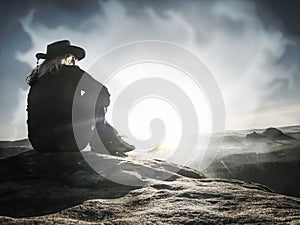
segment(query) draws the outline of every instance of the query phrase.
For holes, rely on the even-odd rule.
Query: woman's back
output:
[[[71,125],[72,121],[72,107],[73,99],[75,95],[76,88],[83,74],[77,67],[73,66],[62,66],[61,70],[55,74],[48,73],[44,75],[35,83],[31,86],[30,91],[28,97],[28,121],[29,129],[30,133],[51,132],[51,130],[63,125]]]
[[[109,124],[105,120],[105,115],[106,109],[110,103],[110,95],[107,88],[88,74],[75,65],[77,60],[82,60],[85,56],[85,50],[79,47],[71,45],[69,40],[63,40],[47,45],[47,53],[36,53],[37,60],[44,59],[43,64],[37,66],[27,78],[27,83],[31,86],[28,97],[28,104],[27,108],[28,114],[28,136],[31,143],[35,150],[42,152],[55,152],[78,151],[83,149],[90,143],[92,151],[101,152],[105,151],[115,154],[133,150],[134,146],[130,145],[125,142],[117,135],[117,131]]]
[[[95,108],[93,106],[93,102],[96,102],[97,92],[103,87],[100,83],[92,81],[93,83],[93,87],[86,82],[92,79],[90,76],[76,66],[72,66],[62,65],[59,71],[53,74],[49,72],[45,74],[36,82],[31,86],[28,97],[28,104],[27,108],[28,114],[28,128],[29,138],[33,145],[33,147],[39,151],[55,151],[55,149],[45,149],[44,144],[42,150],[38,143],[47,139],[53,139],[58,144],[52,148],[58,147],[62,151],[73,151],[78,148],[73,133],[73,101],[76,105],[77,115],[77,120],[81,127],[80,128],[86,136],[82,137],[81,145],[86,145],[91,137],[92,128]],[[83,89],[77,86],[80,85],[85,85],[86,93],[75,102],[74,102],[75,95],[81,95],[80,91]],[[80,83],[80,82],[84,75],[84,83]],[[83,149],[85,146],[81,146]]]

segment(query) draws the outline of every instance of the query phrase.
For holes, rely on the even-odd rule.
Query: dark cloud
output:
[[[1,17],[4,19],[1,19],[1,29],[6,29],[12,25],[18,23],[21,17],[27,15],[30,10],[35,10],[34,21],[42,22],[44,24],[49,27],[54,27],[58,26],[62,24],[75,28],[80,21],[92,15],[100,10],[97,0],[75,0],[65,0],[61,1],[57,0],[45,0],[41,1],[37,0],[22,1],[14,0],[6,0],[1,2]]]
[[[277,63],[289,68],[293,68],[297,64],[297,73],[294,74],[293,78],[290,82],[284,81],[280,78],[276,80],[271,84],[270,83],[270,88],[274,87],[277,88],[277,95],[269,96],[267,97],[266,101],[272,101],[276,100],[278,103],[283,105],[288,104],[299,104],[300,89],[298,88],[300,85],[300,64],[299,66],[300,58],[300,28],[299,24],[300,18],[300,1],[294,0],[280,1],[282,0],[274,0],[270,1],[266,0],[255,0],[257,7],[259,15],[264,23],[266,27],[270,27],[271,30],[274,26],[274,23],[278,27],[284,32],[286,36],[290,38],[291,42],[287,47],[283,55]]]
[[[261,18],[262,18],[266,25],[267,26],[274,25],[275,22],[279,26],[290,35],[300,38],[300,28],[299,24],[300,18],[300,1],[296,0],[288,0],[284,1],[280,0],[271,0],[273,1],[265,0],[254,0],[257,6],[257,9]]]
[[[299,104],[300,88],[299,90],[300,84],[300,64],[299,66],[300,58],[300,44],[295,43],[291,43],[293,44],[288,45],[285,52],[278,62],[278,64],[285,66],[287,68],[294,68],[296,65],[296,72],[290,81],[279,79],[275,80],[273,84],[269,85],[272,87],[272,86],[276,86],[278,89],[277,94],[278,92],[278,95],[269,97],[269,100],[274,102],[275,100],[279,103],[280,101],[283,105],[288,103],[293,104]]]
[[[1,86],[0,91],[0,100],[1,108],[6,110],[2,110],[0,119],[1,123],[11,121],[12,117],[12,113],[13,109],[17,106],[17,99],[16,90],[19,88],[26,88],[25,77],[26,73],[29,73],[30,69],[27,64],[19,62],[15,57],[15,50],[24,51],[30,46],[30,40],[28,36],[22,31],[21,24],[17,23],[13,23],[11,26],[7,27],[6,30],[1,37],[0,58],[1,62],[0,71],[0,82]]]
[[[296,0],[283,1],[279,0],[274,0],[270,1],[264,0],[265,3],[270,9],[273,12],[274,16],[278,18],[281,22],[286,31],[291,35],[300,36],[300,28],[299,24],[300,18],[300,1]]]
[[[34,22],[42,23],[49,27],[56,27],[60,25],[63,25],[67,27],[76,28],[80,22],[99,10],[98,4],[96,0],[87,1],[81,0],[74,1],[70,0],[61,1],[57,0],[46,0],[42,1],[36,0],[27,1],[11,0],[5,0],[1,1],[0,16],[0,43],[1,41],[0,50],[0,85],[0,104],[2,108],[0,118],[1,127],[9,127],[13,117],[12,113],[18,104],[18,100],[17,91],[19,87],[25,89],[29,86],[25,83],[25,78],[31,70],[27,64],[19,62],[16,58],[16,52],[25,51],[31,46],[31,41],[27,34],[24,31],[19,20],[27,15],[31,10],[35,10],[34,18]]]

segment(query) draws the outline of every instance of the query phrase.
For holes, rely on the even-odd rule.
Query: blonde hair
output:
[[[55,58],[51,59],[46,59],[41,65],[37,65],[36,68],[34,68],[29,76],[27,76],[26,81],[29,85],[31,85],[38,81],[44,74],[48,73],[52,74],[56,74],[61,68],[63,64],[66,64],[66,62],[69,62],[68,58],[73,55],[69,54],[66,54],[66,55],[59,56]]]

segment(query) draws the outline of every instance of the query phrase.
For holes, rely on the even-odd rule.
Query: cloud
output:
[[[26,120],[27,114],[26,110],[27,104],[27,100],[23,97],[27,96],[29,89],[25,90],[20,88],[17,91],[18,101],[18,105],[16,109],[13,113],[13,118],[14,118],[11,122],[11,126],[13,129],[13,133],[11,138],[12,140],[16,140],[21,139],[26,137],[27,127]]]
[[[160,40],[174,42],[189,49],[199,56],[208,66],[213,73],[221,89],[224,98],[228,123],[239,116],[252,115],[264,107],[266,99],[278,95],[278,81],[292,85],[295,74],[299,71],[296,61],[294,67],[279,63],[280,59],[284,56],[288,47],[294,44],[276,27],[265,27],[263,22],[258,16],[255,4],[249,1],[239,1],[231,0],[227,1],[186,1],[168,2],[152,5],[148,3],[142,6],[128,1],[111,1],[99,2],[100,12],[92,15],[79,23],[76,29],[67,27],[63,23],[55,27],[47,27],[41,22],[33,22],[34,10],[21,21],[24,30],[32,40],[32,47],[27,51],[17,53],[17,60],[35,66],[34,54],[44,50],[47,44],[60,39],[70,39],[74,43],[85,48],[87,52],[87,58],[80,64],[83,69],[89,68],[101,55],[118,45],[130,42],[144,40]],[[240,128],[255,124],[255,121],[241,121]],[[16,112],[16,116],[21,115]]]

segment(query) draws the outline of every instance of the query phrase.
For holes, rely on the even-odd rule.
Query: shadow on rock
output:
[[[93,170],[83,158],[81,153],[38,153],[34,151],[30,151],[8,158],[0,160],[1,167],[0,168],[0,214],[13,217],[24,217],[49,214],[55,212],[80,204],[85,201],[91,199],[108,199],[119,198],[125,195],[131,190],[139,188],[120,184],[111,181],[103,177]],[[91,154],[91,157],[98,154],[87,152],[84,154]]]

